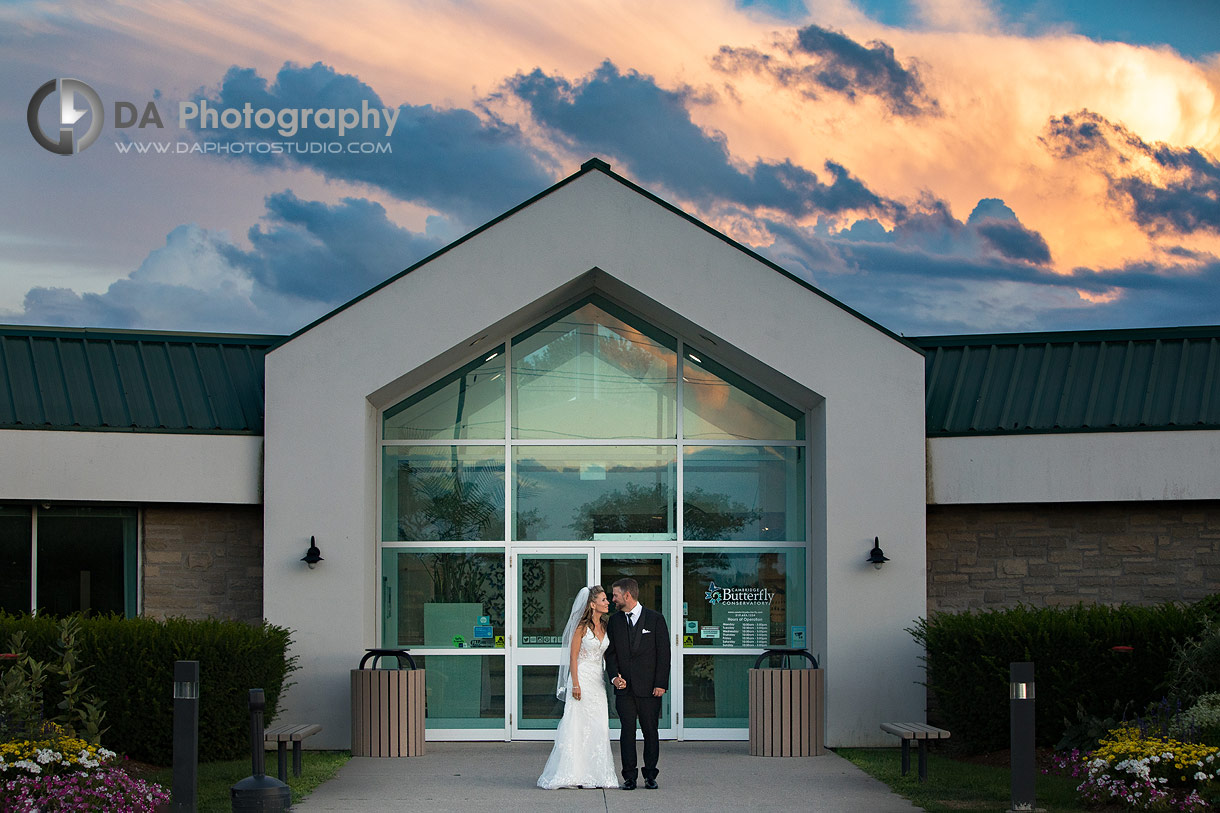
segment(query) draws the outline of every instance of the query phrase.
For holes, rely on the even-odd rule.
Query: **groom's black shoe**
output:
[[[647,789],[658,789],[658,785],[655,779],[646,779],[644,786]]]
[[[635,779],[625,779],[621,787],[624,790],[633,790],[637,788],[637,784]]]

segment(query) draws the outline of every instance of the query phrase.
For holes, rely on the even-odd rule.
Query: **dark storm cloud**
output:
[[[1048,244],[1042,236],[1018,223],[1001,220],[985,220],[974,226],[978,232],[990,246],[1007,258],[1026,261],[1039,264],[1046,264],[1050,262],[1051,256]]]
[[[812,99],[828,91],[855,101],[862,97],[873,97],[882,100],[893,114],[911,116],[939,111],[937,102],[927,96],[915,64],[901,65],[892,47],[882,41],[874,41],[865,46],[839,32],[813,25],[798,30],[790,41],[777,44],[777,53],[768,53],[755,48],[722,47],[712,61],[714,68],[729,74],[748,72],[769,75],[778,85],[795,90]]]
[[[1148,232],[1175,231],[1180,233],[1203,232],[1220,233],[1220,161],[1193,147],[1182,148],[1162,143],[1149,144],[1124,127],[1088,110],[1052,118],[1042,140],[1056,156],[1066,159],[1087,158],[1108,179],[1111,197],[1129,209],[1134,220]],[[1157,168],[1154,173],[1141,168],[1149,162]]]
[[[222,253],[233,266],[247,270],[254,281],[265,291],[336,305],[358,296],[418,259],[441,247],[439,240],[408,231],[390,222],[382,205],[365,199],[345,198],[336,206],[300,199],[289,190],[267,198],[268,226],[253,226],[247,234],[254,248],[248,252],[229,247]]]
[[[300,127],[292,135],[283,135],[278,128],[199,129],[197,120],[193,126],[200,138],[233,144],[239,142],[284,142],[299,146],[314,141],[349,143],[358,141],[389,145],[393,153],[362,154],[345,152],[289,153],[272,154],[244,151],[233,158],[265,165],[293,164],[312,168],[331,178],[372,184],[403,200],[421,203],[456,217],[468,225],[477,225],[548,187],[554,180],[542,165],[542,158],[527,144],[518,128],[493,118],[486,121],[467,109],[442,109],[427,105],[403,105],[397,108],[398,115],[390,135],[383,115],[378,127],[348,130],[341,139],[334,128]],[[320,62],[308,67],[285,64],[271,85],[251,68],[233,67],[228,71],[216,93],[201,93],[195,100],[220,108],[243,109],[248,102],[254,110],[350,108],[362,111],[362,101],[376,111],[387,107],[373,89],[352,75],[341,74]]]
[[[841,165],[829,160],[823,165],[829,183],[790,161],[776,162],[758,161],[744,170],[733,165],[724,135],[703,130],[692,121],[688,108],[694,94],[688,90],[669,90],[659,87],[652,78],[632,71],[623,74],[608,60],[590,75],[574,83],[538,70],[513,77],[507,84],[508,90],[526,103],[535,121],[577,153],[609,155],[629,166],[633,176],[643,184],[660,184],[677,194],[709,206],[725,200],[750,209],[769,208],[797,217],[813,213],[886,210],[893,208]]]

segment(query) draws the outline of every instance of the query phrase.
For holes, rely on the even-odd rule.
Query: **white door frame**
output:
[[[520,618],[520,573],[519,560],[521,556],[586,555],[586,583],[600,583],[602,556],[668,557],[669,606],[657,609],[665,615],[670,630],[671,648],[669,704],[671,709],[669,725],[658,730],[661,739],[682,739],[681,721],[682,681],[680,665],[681,655],[681,573],[678,542],[672,541],[659,542],[647,541],[597,541],[566,544],[511,544],[507,546],[506,608],[505,693],[508,722],[505,735],[514,740],[554,740],[554,728],[521,728],[518,669],[522,666],[537,665],[553,666],[557,663],[560,647],[524,647],[519,640]]]

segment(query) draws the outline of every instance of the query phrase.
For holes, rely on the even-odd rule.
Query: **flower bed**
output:
[[[1219,748],[1203,744],[1183,742],[1168,736],[1149,735],[1133,724],[1125,723],[1109,732],[1095,751],[1082,755],[1076,751],[1062,757],[1058,765],[1084,778],[1077,789],[1086,801],[1100,805],[1119,804],[1135,810],[1168,811],[1203,811],[1213,809],[1206,798],[1212,794],[1212,782],[1220,773]]]
[[[46,723],[35,738],[0,743],[0,813],[15,813],[34,810],[55,811],[130,811],[134,813],[150,813],[169,800],[169,793],[161,786],[131,777],[113,762],[117,756],[114,752],[85,742],[52,723]]]

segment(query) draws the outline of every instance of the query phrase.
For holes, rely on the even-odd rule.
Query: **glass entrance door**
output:
[[[573,599],[582,587],[593,584],[594,548],[585,548],[566,548],[561,552],[542,550],[518,550],[512,553],[510,569],[515,581],[515,600],[510,610],[512,681],[510,690],[515,706],[510,712],[512,739],[552,739],[565,704],[556,696],[558,665],[562,656],[562,635],[571,610]]]
[[[564,547],[561,552],[553,549],[517,549],[510,555],[511,595],[515,597],[508,610],[510,677],[509,695],[513,700],[510,716],[512,739],[552,739],[565,705],[556,695],[558,665],[562,656],[562,635],[574,598],[582,586],[602,584],[609,595],[613,581],[629,576],[639,582],[641,603],[664,614],[670,629],[671,663],[670,690],[663,700],[659,735],[666,739],[675,737],[673,689],[680,685],[678,662],[680,651],[674,643],[675,625],[681,617],[673,588],[676,551],[668,545],[660,553],[651,544],[649,552],[638,552],[620,545]],[[611,729],[619,727],[609,684]]]
[[[659,737],[672,740],[676,734],[673,710],[676,706],[674,700],[674,689],[680,685],[679,659],[682,652],[675,642],[675,630],[682,617],[674,604],[676,598],[671,587],[676,554],[672,548],[662,552],[639,553],[629,550],[599,548],[598,557],[599,582],[610,593],[614,582],[622,578],[634,578],[640,586],[639,600],[645,607],[661,612],[667,622],[670,651],[670,674],[669,689],[663,697],[659,726]],[[611,728],[617,732],[620,727],[614,702],[611,696],[610,703]],[[611,609],[616,610],[612,603]]]

